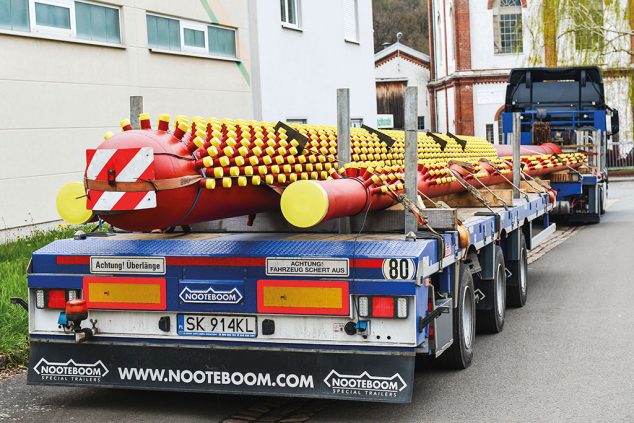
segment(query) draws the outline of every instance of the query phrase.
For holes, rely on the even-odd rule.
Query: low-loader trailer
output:
[[[30,339],[31,347],[28,383],[36,384],[315,397],[392,402],[411,402],[416,356],[438,357],[454,368],[468,368],[473,356],[475,331],[501,332],[507,306],[523,306],[527,293],[527,255],[556,229],[547,216],[553,206],[547,193],[536,192],[497,207],[462,207],[427,211],[433,229],[403,234],[402,210],[388,210],[352,218],[352,232],[367,228],[362,234],[345,235],[329,232],[283,232],[276,227],[279,217],[259,217],[250,232],[236,232],[238,219],[228,219],[205,233],[141,233],[77,234],[74,239],[58,240],[34,253],[28,270]],[[68,299],[88,298],[87,310],[64,310]],[[81,330],[69,331],[69,320],[81,325]]]

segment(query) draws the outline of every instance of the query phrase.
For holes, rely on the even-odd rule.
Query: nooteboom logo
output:
[[[91,364],[78,363],[71,359],[66,362],[50,362],[43,357],[33,368],[34,372],[40,376],[43,380],[60,381],[71,381],[75,382],[90,381],[94,381],[99,382],[102,377],[106,376],[109,372],[107,368],[101,360]]]
[[[206,290],[193,290],[188,287],[185,287],[178,296],[183,302],[188,303],[220,304],[238,304],[244,297],[236,287],[229,291],[217,291],[210,287]]]
[[[334,391],[332,392],[350,395],[383,396],[392,397],[396,397],[398,393],[405,389],[408,386],[398,372],[390,377],[372,376],[366,371],[359,375],[350,375],[340,374],[333,369],[324,380],[325,384]]]

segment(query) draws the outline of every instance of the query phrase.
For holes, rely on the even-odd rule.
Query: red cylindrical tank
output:
[[[103,219],[118,228],[134,231],[148,231],[212,220],[244,215],[278,209],[280,197],[277,193],[266,186],[251,186],[226,188],[211,190],[201,188],[198,183],[180,188],[156,191],[156,207],[142,210],[118,211],[93,210]],[[192,157],[183,143],[168,132],[143,130],[129,130],[113,136],[101,144],[98,149],[118,149],[150,147],[154,150],[154,171],[156,181],[200,175],[200,170],[196,168]],[[89,190],[88,195],[100,194]]]
[[[524,145],[520,146],[520,156],[541,155],[545,154],[549,155],[554,154],[561,154],[562,152],[560,148],[555,144],[549,143],[545,143],[539,146],[528,145]],[[512,157],[513,153],[511,145],[503,144],[498,145],[494,145],[497,152],[500,157]]]

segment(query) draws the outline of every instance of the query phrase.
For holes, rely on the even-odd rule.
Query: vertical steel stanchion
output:
[[[130,96],[130,121],[134,129],[140,129],[139,118],[140,114],[143,113],[143,96]]]
[[[513,182],[514,186],[513,191],[513,198],[516,199],[520,198],[520,193],[519,188],[521,183],[520,168],[521,164],[520,159],[521,133],[521,113],[513,113],[513,133],[512,140],[513,162]]]
[[[404,108],[405,144],[405,167],[404,171],[405,177],[405,189],[407,197],[415,204],[417,204],[418,198],[418,170],[418,148],[417,135],[418,112],[417,108],[418,102],[418,96],[417,87],[407,87],[405,91]],[[407,208],[405,211],[405,234],[418,231],[418,224],[416,218]]]
[[[337,90],[337,138],[338,142],[337,148],[338,160],[340,168],[351,161],[350,142],[350,90],[346,88]],[[351,233],[350,217],[343,217],[338,219],[339,227],[339,233],[346,234]]]

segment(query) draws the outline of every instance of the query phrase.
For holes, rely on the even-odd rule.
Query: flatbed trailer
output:
[[[466,368],[472,362],[475,331],[501,332],[506,306],[522,306],[526,300],[527,251],[538,246],[556,229],[547,216],[552,207],[548,194],[529,193],[505,207],[427,210],[438,222],[434,231],[424,230],[403,235],[403,211],[391,210],[356,217],[351,226],[365,228],[364,233],[290,232],[119,233],[55,241],[34,253],[28,270],[30,353],[28,384],[101,387],[329,398],[407,403],[412,400],[416,356],[438,357],[454,368]],[[69,331],[63,303],[75,297],[87,299],[89,311],[81,333]],[[393,227],[371,223],[379,214],[381,222],[394,222]],[[466,231],[454,227],[459,219]]]

